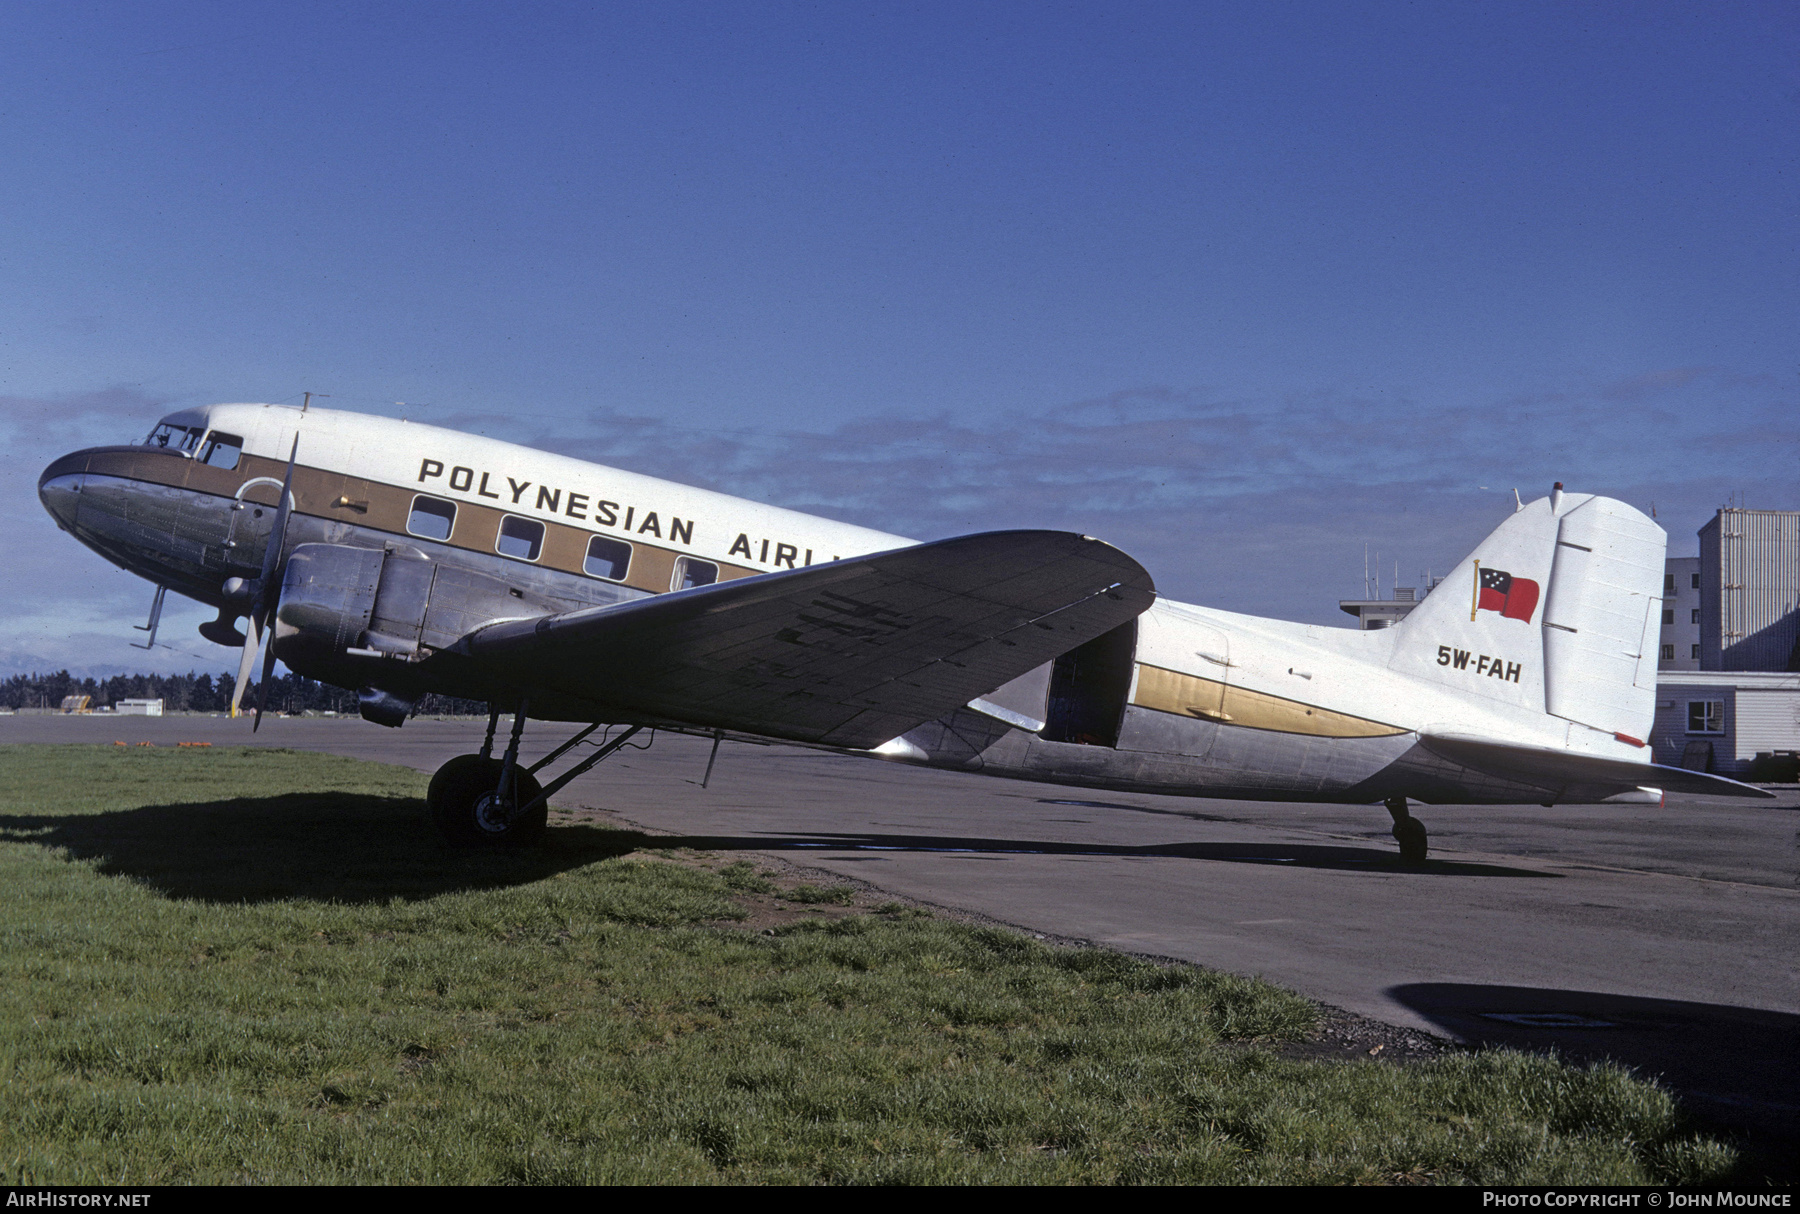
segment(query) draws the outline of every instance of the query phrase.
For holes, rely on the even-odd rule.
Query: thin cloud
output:
[[[37,417],[41,418],[95,415],[145,418],[147,412],[162,408],[168,398],[147,393],[138,385],[115,385],[110,387],[81,392],[36,396],[0,394],[0,415],[9,421]]]

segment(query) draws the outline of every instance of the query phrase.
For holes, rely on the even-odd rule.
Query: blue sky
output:
[[[0,670],[232,668],[234,657],[192,634],[200,612],[174,612],[155,655],[125,649],[150,592],[56,532],[34,500],[35,473],[61,449],[139,436],[168,407],[330,393],[328,404],[457,426],[922,537],[1017,525],[1079,528],[1132,550],[1171,596],[1261,614],[1346,624],[1334,601],[1361,592],[1365,542],[1408,584],[1461,558],[1511,507],[1557,481],[1655,507],[1678,555],[1719,504],[1800,509],[1796,384],[1800,10],[1777,4],[258,5],[0,5],[0,492],[14,525],[0,544]]]

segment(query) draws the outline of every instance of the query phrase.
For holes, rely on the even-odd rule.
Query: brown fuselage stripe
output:
[[[1139,664],[1137,688],[1131,701],[1135,706],[1247,728],[1320,737],[1347,738],[1393,736],[1410,731],[1355,716],[1147,664]]]
[[[508,512],[544,525],[545,534],[538,561],[519,564],[561,571],[599,582],[583,569],[588,543],[596,534],[629,543],[634,549],[623,585],[654,593],[669,592],[677,558],[687,554],[626,535],[576,527],[523,512],[510,512],[435,492],[424,495],[456,503],[454,527],[448,540],[435,541],[410,534],[405,527],[417,490],[296,464],[291,488],[297,512],[323,520],[348,523],[391,535],[411,544],[440,543],[466,551],[502,556],[494,549],[501,520]],[[235,469],[222,469],[164,452],[117,449],[90,453],[86,471],[231,498],[247,480],[271,478],[245,491],[244,499],[265,506],[275,506],[287,463],[244,453]],[[718,567],[720,582],[756,575],[766,571],[711,560]]]

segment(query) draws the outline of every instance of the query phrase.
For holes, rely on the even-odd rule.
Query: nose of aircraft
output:
[[[80,459],[81,452],[59,458],[48,466],[40,476],[38,491],[41,502],[63,530],[71,529],[76,521],[82,484],[85,478],[84,467],[86,462]]]

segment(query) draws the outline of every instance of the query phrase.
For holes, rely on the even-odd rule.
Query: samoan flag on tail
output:
[[[1529,624],[1540,596],[1540,585],[1534,580],[1515,577],[1504,570],[1480,569],[1479,579],[1478,609],[1499,612],[1503,617],[1518,619]]]

